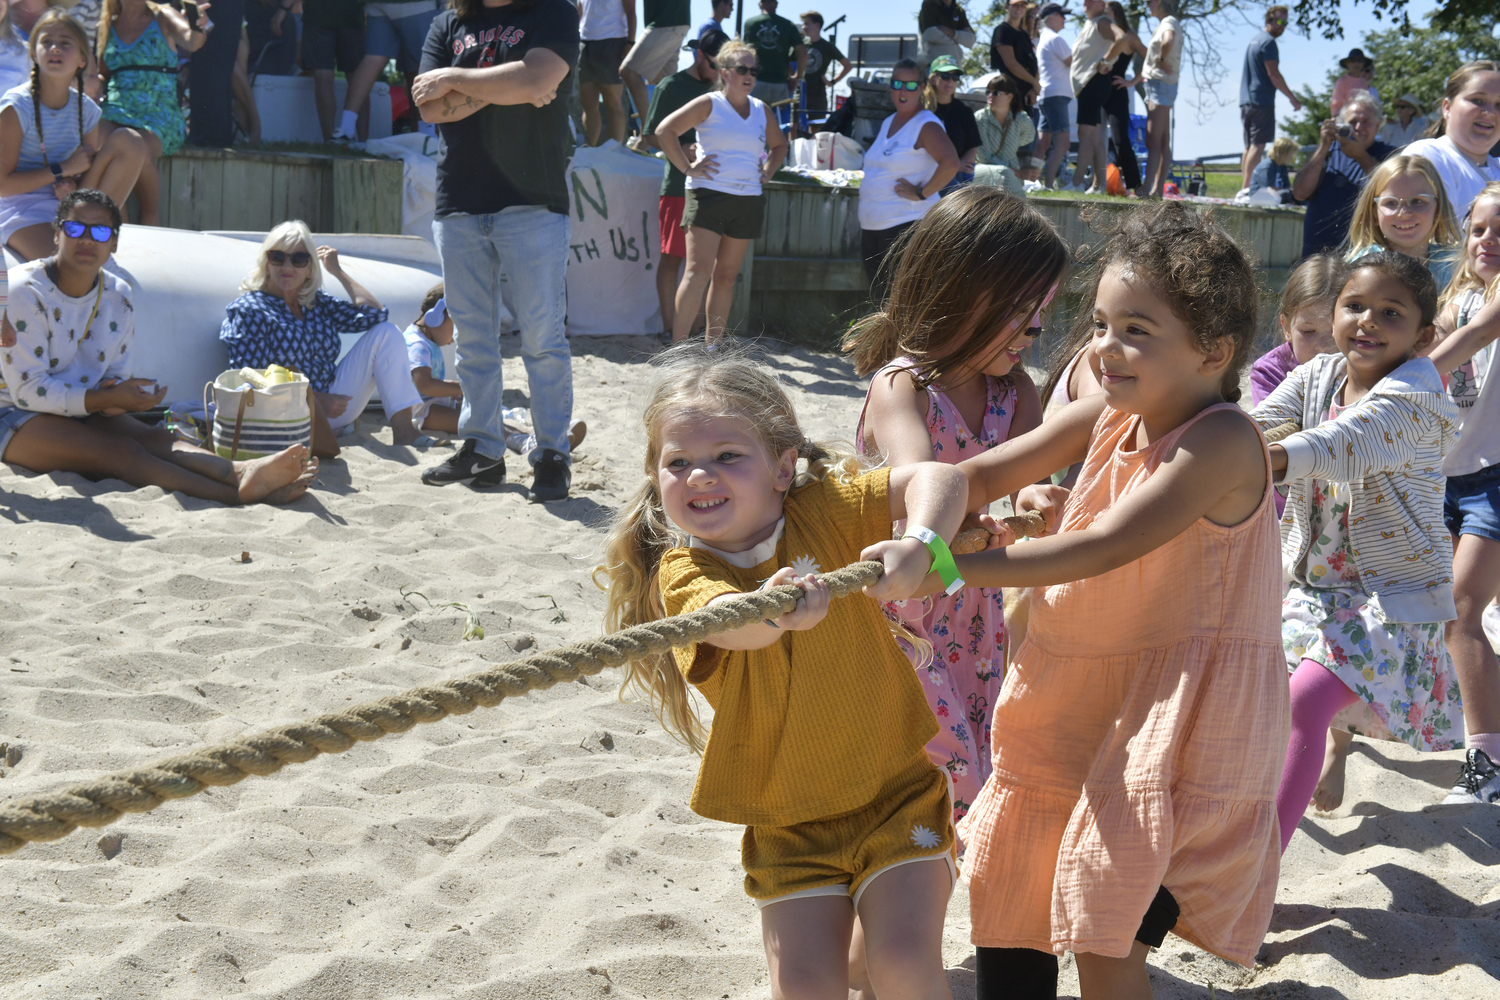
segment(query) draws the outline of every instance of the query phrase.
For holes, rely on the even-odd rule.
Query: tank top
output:
[[[937,162],[927,151],[914,146],[924,125],[933,123],[943,128],[941,120],[930,111],[922,110],[893,135],[888,135],[896,115],[890,116],[883,122],[864,160],[864,178],[861,184],[858,211],[861,229],[875,231],[889,229],[922,218],[940,199],[938,193],[918,202],[900,197],[895,190],[897,180],[904,179],[918,187],[925,185],[936,171]]]
[[[1458,408],[1460,436],[1457,446],[1444,457],[1443,472],[1448,476],[1469,475],[1500,464],[1500,389],[1495,386],[1500,380],[1500,345],[1492,343],[1482,348],[1467,362],[1451,375],[1448,390]],[[1466,326],[1484,303],[1483,289],[1470,289],[1460,301],[1458,311],[1458,328]]]
[[[761,160],[765,152],[767,119],[764,103],[751,96],[748,117],[741,117],[721,91],[710,92],[711,105],[709,115],[696,129],[697,141],[702,153],[716,157],[718,171],[713,178],[686,178],[686,188],[694,190],[708,190],[743,196],[757,196],[762,194],[760,168]]]

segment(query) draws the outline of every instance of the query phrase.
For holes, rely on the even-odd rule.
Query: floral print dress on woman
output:
[[[940,733],[926,745],[930,759],[950,773],[954,823],[964,817],[991,771],[991,716],[1004,676],[1004,610],[1002,589],[964,588],[951,596],[944,595],[886,605],[886,615],[932,645],[931,656],[898,633],[898,642],[917,669],[927,701],[937,719]],[[1019,393],[1009,378],[986,377],[986,401],[983,419],[977,434],[969,428],[954,402],[937,386],[928,385],[927,425],[935,460],[955,465],[1008,439]],[[875,375],[875,380],[899,370],[914,371],[915,363],[910,358],[898,358]],[[856,441],[865,441],[863,413],[856,434]]]
[[[1290,671],[1307,658],[1323,665],[1362,699],[1334,717],[1333,727],[1375,738],[1401,740],[1420,751],[1440,751],[1462,747],[1464,731],[1461,703],[1452,662],[1447,652],[1441,623],[1400,623],[1384,621],[1376,615],[1364,590],[1348,532],[1349,497],[1338,484],[1314,479],[1312,523],[1308,532],[1315,537],[1306,555],[1304,578],[1316,586],[1291,585],[1283,602],[1283,643]],[[1333,404],[1330,420],[1345,408]]]

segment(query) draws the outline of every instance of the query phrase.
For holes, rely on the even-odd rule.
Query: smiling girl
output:
[[[1446,286],[1452,274],[1460,237],[1457,221],[1436,168],[1424,157],[1396,154],[1383,161],[1370,175],[1356,200],[1350,229],[1347,259],[1351,261],[1383,249],[1413,257],[1428,267],[1440,289]]]
[[[691,806],[700,815],[746,826],[742,847],[746,892],[759,905],[773,997],[847,996],[847,955],[856,911],[870,945],[870,975],[881,996],[950,998],[942,966],[942,925],[955,874],[948,780],[923,749],[937,728],[910,665],[889,629],[878,601],[905,598],[915,590],[963,516],[966,488],[961,471],[932,461],[855,475],[858,464],[806,439],[781,384],[769,370],[727,347],[682,346],[666,352],[645,413],[645,478],[611,530],[602,576],[608,581],[606,627],[615,630],[704,607],[742,592],[791,583],[806,591],[794,611],[628,666],[626,686],[646,693],[666,728],[703,754]],[[846,566],[879,541],[886,575],[867,592],[830,603],[828,588],[813,574]],[[711,732],[696,717],[689,684],[715,709]],[[908,518],[907,538],[891,543],[891,521]]]
[[[0,241],[27,261],[44,256],[53,251],[53,221],[60,200],[79,188],[103,190],[117,205],[126,202],[144,163],[145,143],[133,129],[117,129],[105,139],[99,134],[100,107],[83,93],[85,68],[89,65],[88,39],[82,27],[60,8],[50,8],[33,26],[29,49],[33,62],[30,82],[0,95]]]
[[[1411,143],[1401,151],[1410,156],[1420,156],[1432,161],[1442,178],[1448,199],[1458,212],[1463,212],[1487,183],[1500,181],[1500,159],[1490,153],[1500,136],[1500,62],[1479,60],[1461,65],[1448,79],[1438,117],[1427,137]]]
[[[1074,951],[1083,998],[1149,998],[1146,956],[1171,931],[1230,960],[1250,965],[1268,927],[1279,869],[1273,794],[1286,736],[1286,688],[1278,643],[1276,539],[1268,458],[1261,434],[1234,401],[1256,328],[1256,291],[1250,264],[1228,233],[1179,203],[1166,202],[1131,212],[1103,251],[1089,309],[1103,392],[1070,404],[1038,428],[966,461],[972,505],[1007,495],[1077,461],[1084,465],[1053,536],[956,559],[970,587],[1033,587],[1029,631],[1011,660],[995,714],[993,773],[967,818],[967,860],[979,998],[1056,996],[1057,954]]]
[[[1434,339],[1437,292],[1429,272],[1413,257],[1386,251],[1362,257],[1345,272],[1334,310],[1335,351],[1298,368],[1252,415],[1265,428],[1293,420],[1302,429],[1270,448],[1274,473],[1290,487],[1282,529],[1282,569],[1291,583],[1284,598],[1282,638],[1291,679],[1292,729],[1277,800],[1284,851],[1324,772],[1329,809],[1342,797],[1343,746],[1328,743],[1325,732],[1340,712],[1348,730],[1404,741],[1419,751],[1449,750],[1463,742],[1463,720],[1453,666],[1443,641],[1443,623],[1454,617],[1452,549],[1439,521],[1444,491],[1443,458],[1457,443],[1458,415],[1430,358],[1416,356]]]

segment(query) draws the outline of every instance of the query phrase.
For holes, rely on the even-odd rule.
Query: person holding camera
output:
[[[1302,253],[1304,257],[1335,250],[1344,243],[1351,223],[1355,201],[1368,173],[1396,149],[1375,139],[1384,118],[1378,100],[1367,91],[1356,91],[1348,98],[1337,120],[1330,118],[1321,123],[1318,146],[1292,181],[1292,197],[1306,205]]]

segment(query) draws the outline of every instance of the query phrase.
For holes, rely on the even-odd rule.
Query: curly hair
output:
[[[54,220],[54,229],[61,229],[63,222],[68,221],[75,206],[82,204],[92,205],[102,208],[109,214],[112,225],[118,233],[123,221],[122,212],[118,204],[106,193],[95,189],[82,188],[75,190],[60,200]]]
[[[1413,257],[1395,251],[1383,250],[1362,257],[1344,266],[1339,294],[1357,272],[1365,270],[1375,270],[1400,282],[1410,293],[1420,312],[1420,326],[1426,327],[1434,322],[1438,306],[1438,291],[1435,280],[1427,266]]]
[[[1113,228],[1105,230],[1109,240],[1094,263],[1088,306],[1079,312],[1079,328],[1091,328],[1093,307],[1103,273],[1115,264],[1154,287],[1175,316],[1188,327],[1199,350],[1208,355],[1226,336],[1234,344],[1233,356],[1222,377],[1221,392],[1226,401],[1239,401],[1241,376],[1249,360],[1257,329],[1260,293],[1250,258],[1232,237],[1215,221],[1213,213],[1201,214],[1177,201],[1145,205],[1123,216]],[[1083,342],[1075,328],[1074,342]]]

